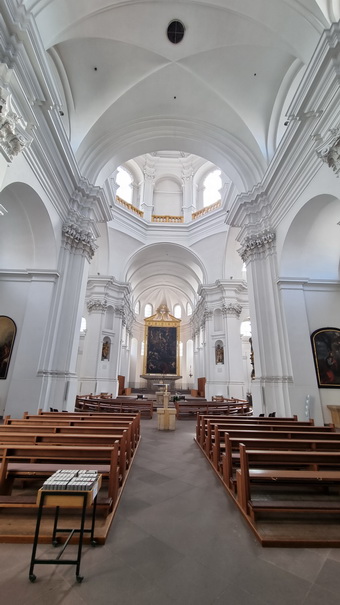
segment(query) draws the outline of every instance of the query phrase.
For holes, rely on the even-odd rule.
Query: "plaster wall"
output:
[[[41,349],[47,326],[47,320],[54,286],[55,276],[51,274],[43,276],[28,276],[0,276],[1,300],[2,313],[9,316],[16,322],[17,332],[7,379],[0,381],[0,414],[9,414],[20,418],[24,411],[36,412],[39,406],[41,383],[41,376],[39,377]],[[6,409],[4,403],[7,399]]]

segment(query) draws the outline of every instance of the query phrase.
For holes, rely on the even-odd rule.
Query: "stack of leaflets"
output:
[[[54,491],[61,491],[65,490],[70,491],[90,491],[94,486],[98,479],[98,471],[90,470],[66,470],[60,469],[53,474],[50,478],[45,481],[42,487],[43,490]]]

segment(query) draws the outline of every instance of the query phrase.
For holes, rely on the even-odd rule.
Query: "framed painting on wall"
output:
[[[340,388],[340,329],[336,328],[322,328],[312,332],[311,339],[313,352],[318,384],[319,388]]]
[[[10,318],[6,316],[0,316],[0,379],[6,379],[7,377],[12,351],[16,334],[16,325],[14,321]]]

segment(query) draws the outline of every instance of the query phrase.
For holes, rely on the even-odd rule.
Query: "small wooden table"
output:
[[[97,495],[101,486],[102,475],[99,475],[96,482],[90,491],[60,490],[61,491],[53,490],[39,489],[37,499],[37,504],[39,505],[34,539],[29,574],[29,580],[34,583],[36,579],[34,572],[34,564],[49,564],[76,565],[76,579],[78,583],[82,582],[83,578],[80,574],[80,567],[83,541],[84,533],[90,533],[91,543],[92,547],[96,545],[94,535]],[[61,550],[55,559],[36,559],[36,553],[39,536],[40,525],[44,507],[55,507],[55,514],[52,538],[52,545],[58,546],[57,533],[66,532],[69,534]],[[63,506],[69,508],[77,508],[81,509],[80,529],[58,528],[59,509]],[[60,559],[63,553],[75,533],[79,533],[78,551],[76,559]],[[92,514],[91,529],[85,529],[85,524],[86,508],[92,505]]]

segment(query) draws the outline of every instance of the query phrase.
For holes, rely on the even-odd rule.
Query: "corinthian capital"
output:
[[[62,229],[63,239],[63,243],[66,249],[76,254],[81,254],[87,257],[89,261],[91,260],[97,247],[95,243],[93,234],[89,231],[82,229],[75,223],[68,222],[64,224]]]
[[[320,149],[317,152],[318,157],[332,169],[338,177],[340,173],[340,126],[336,127],[336,128],[329,130],[329,136],[326,144]]]
[[[240,314],[241,314],[242,308],[238,303],[230,303],[227,305],[223,304],[222,308],[222,312],[224,316],[225,315],[239,318]]]
[[[95,311],[96,312],[106,312],[107,308],[107,301],[104,299],[91,299],[87,301],[87,308],[89,312]]]
[[[275,233],[266,230],[256,235],[250,236],[246,238],[242,247],[239,251],[239,253],[243,261],[245,262],[252,257],[256,257],[260,253],[267,249],[271,248],[274,240],[275,240]]]
[[[0,87],[0,148],[7,161],[12,161],[13,157],[20,153],[29,142],[21,135],[24,131],[20,122],[23,120],[19,116],[12,111],[10,107],[10,99],[11,95],[4,89]]]

